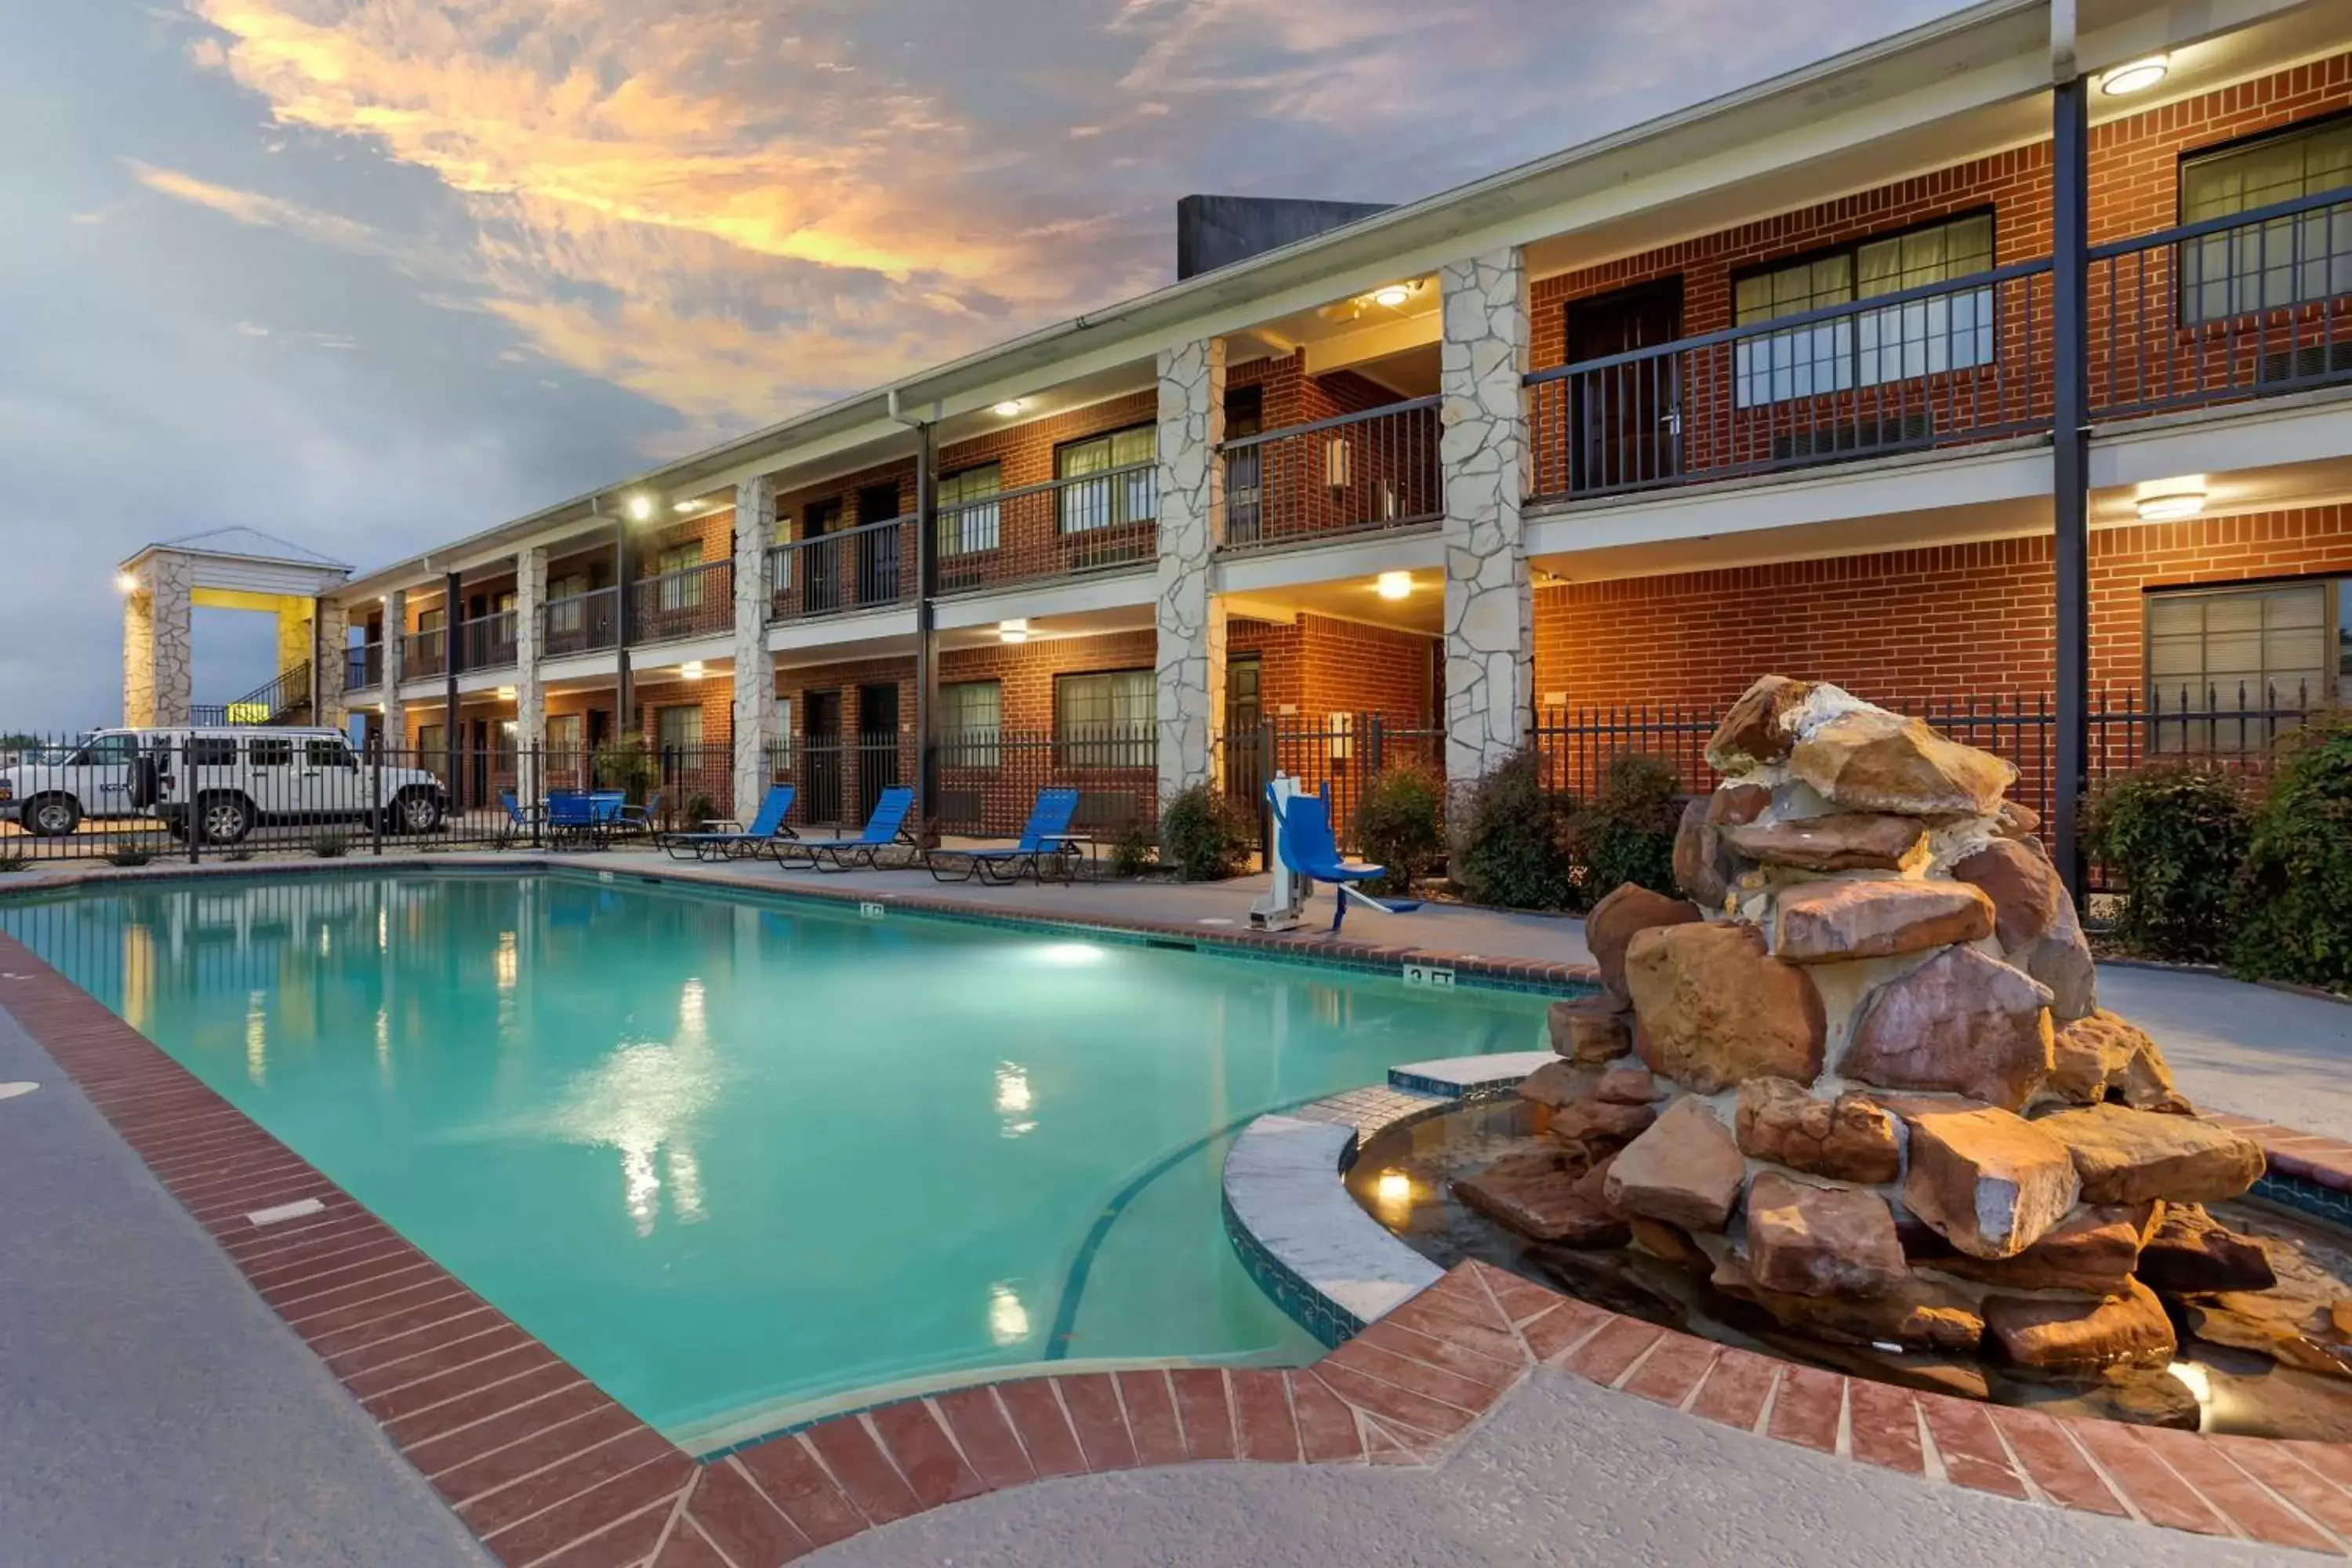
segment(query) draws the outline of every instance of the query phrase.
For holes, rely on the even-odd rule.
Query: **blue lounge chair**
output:
[[[1078,790],[1066,787],[1040,791],[1019,842],[1013,847],[965,850],[931,850],[925,855],[925,864],[938,881],[971,881],[975,876],[995,886],[1015,885],[1025,870],[1041,883],[1046,879],[1044,868],[1047,857],[1063,859],[1076,849],[1068,831],[1078,804]],[[1075,863],[1068,863],[1065,880],[1075,880]]]
[[[498,793],[508,819],[499,831],[500,847],[511,847],[526,834],[535,839],[547,825],[547,810],[543,805],[521,806],[513,788],[502,788]]]
[[[1321,795],[1294,795],[1284,805],[1269,786],[1266,796],[1278,822],[1277,844],[1281,861],[1294,875],[1334,884],[1335,910],[1331,932],[1339,931],[1350,898],[1381,912],[1402,912],[1420,908],[1417,900],[1376,900],[1353,884],[1377,879],[1386,874],[1386,867],[1376,865],[1348,865],[1340,855],[1331,830],[1328,800]]]
[[[796,796],[796,786],[789,783],[770,785],[748,829],[734,821],[707,821],[699,831],[656,833],[654,840],[675,858],[719,859],[748,856],[757,858],[762,850],[797,837],[785,820]]]
[[[647,837],[656,835],[664,798],[663,793],[657,791],[649,795],[643,806],[631,806],[624,802],[616,811],[611,829],[614,837]]]
[[[913,805],[913,790],[903,786],[884,789],[863,832],[856,837],[827,840],[794,840],[779,843],[774,849],[779,865],[789,865],[803,858],[808,865],[825,872],[877,868],[880,853],[902,842],[912,843],[906,825]]]

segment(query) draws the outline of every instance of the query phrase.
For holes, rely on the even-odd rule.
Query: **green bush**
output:
[[[104,857],[109,863],[117,867],[131,868],[145,866],[154,858],[151,850],[130,845],[123,845],[113,848]]]
[[[0,874],[11,874],[24,871],[29,868],[32,863],[30,857],[20,853],[0,854]]]
[[[1470,900],[1483,904],[1526,909],[1564,908],[1573,892],[1571,865],[1565,848],[1565,825],[1573,803],[1544,787],[1541,757],[1533,748],[1523,748],[1502,764],[1465,788],[1452,816],[1455,829],[1454,879]]]
[[[1387,867],[1387,873],[1375,887],[1378,891],[1403,894],[1444,856],[1444,781],[1434,771],[1417,765],[1406,765],[1384,771],[1370,784],[1357,807],[1354,824],[1359,850],[1365,859]]]
[[[2092,797],[2084,824],[2084,845],[2090,855],[2121,879],[2124,891],[2113,933],[2119,945],[2143,956],[2179,962],[2216,962],[2227,949],[2234,912],[2235,885],[2247,851],[2249,822],[2244,793],[2234,779],[2209,769],[2167,763],[2138,768],[2108,783]]]
[[[1124,879],[1141,877],[1151,866],[1156,847],[1155,824],[1139,816],[1121,826],[1113,841],[1110,855],[1110,869],[1113,876]]]
[[[697,794],[688,801],[683,816],[679,820],[687,830],[699,830],[704,823],[718,819],[719,816],[715,804],[708,795]]]
[[[631,803],[641,803],[646,790],[658,776],[658,763],[641,735],[633,733],[604,743],[595,751],[593,766],[595,782],[602,788],[621,790]]]
[[[351,843],[349,837],[342,832],[331,830],[319,833],[313,837],[310,847],[314,856],[323,858],[337,858],[345,857],[350,852]]]
[[[1255,841],[1255,824],[1224,793],[1210,785],[1200,784],[1181,790],[1166,803],[1161,815],[1160,839],[1163,863],[1173,867],[1180,879],[1186,881],[1219,880],[1237,874],[1244,868]]]
[[[2352,992],[2352,712],[2314,717],[2287,744],[2252,826],[2242,883],[2241,918],[2231,954],[2234,967],[2248,978],[2274,979]]]
[[[1671,763],[1653,756],[1628,753],[1611,760],[1594,799],[1567,821],[1567,849],[1577,876],[1570,906],[1582,912],[1620,886],[1629,882],[1672,895],[1677,892],[1673,872],[1673,850],[1681,812],[1678,778]]]

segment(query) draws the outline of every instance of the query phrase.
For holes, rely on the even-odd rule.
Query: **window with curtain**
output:
[[[2147,666],[2156,751],[2169,752],[2260,750],[2278,732],[2297,727],[2290,715],[2327,704],[2338,680],[2352,673],[2346,661],[2352,646],[2345,583],[2314,580],[2252,588],[2152,592],[2147,599]]]
[[[549,580],[547,590],[547,626],[551,634],[578,632],[583,626],[583,605],[580,601],[588,591],[585,574],[574,574]]]
[[[946,557],[995,549],[999,542],[1000,510],[994,499],[1001,491],[1001,464],[992,462],[942,476],[938,481],[937,513],[940,553]]]
[[[703,710],[698,703],[659,707],[656,714],[658,748],[665,752],[690,752],[698,749],[703,744]]]
[[[946,766],[995,770],[1000,762],[1002,714],[1002,682],[992,679],[943,684],[939,688],[940,711],[939,734]]]
[[[1990,364],[1994,356],[1992,287],[1957,290],[1743,341],[1736,345],[1735,399],[1742,408]],[[1735,322],[1747,325],[1958,279],[1992,268],[1993,216],[1980,213],[1900,233],[1740,278],[1735,281]]]
[[[1057,447],[1056,477],[1066,482],[1060,491],[1059,528],[1066,534],[1152,521],[1156,516],[1156,426],[1145,424]]]
[[[663,549],[656,558],[656,570],[659,580],[659,608],[665,611],[678,611],[698,607],[701,599],[702,575],[692,571],[703,563],[702,543],[698,540]]]
[[[547,763],[551,783],[585,775],[587,762],[583,743],[583,715],[575,714],[550,715],[546,721]]]
[[[2182,319],[2189,324],[2352,294],[2352,199],[2341,204],[2210,234],[2181,244],[2178,253]],[[2183,160],[2180,168],[2179,217],[2184,224],[2197,223],[2352,186],[2352,118],[2346,118],[2222,152]]]
[[[1156,681],[1152,669],[1138,669],[1056,677],[1055,690],[1056,747],[1064,766],[1146,768],[1155,766]]]

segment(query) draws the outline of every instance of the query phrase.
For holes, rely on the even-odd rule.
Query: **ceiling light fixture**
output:
[[[126,595],[137,592],[140,586],[139,579],[130,572],[118,573],[115,582],[118,591]]]
[[[1411,300],[1413,291],[1413,286],[1408,283],[1398,283],[1381,287],[1370,295],[1372,303],[1391,309],[1399,309]]]
[[[630,520],[641,522],[647,521],[654,515],[655,505],[653,498],[649,495],[640,492],[628,498],[625,505],[625,513]]]
[[[1391,571],[1380,574],[1376,580],[1376,590],[1381,598],[1393,601],[1405,599],[1412,593],[1413,585],[1411,573],[1403,571]]]
[[[704,678],[705,671],[703,662],[696,659],[682,663],[679,672],[681,679],[688,681],[698,681]]]
[[[2207,492],[2200,486],[2179,486],[2138,497],[2135,504],[2140,521],[2150,522],[2181,521],[2197,517],[2205,510]]]
[[[1013,618],[999,622],[998,634],[1001,642],[1010,645],[1024,644],[1029,635],[1029,622],[1024,618]]]
[[[2155,56],[2130,62],[2109,70],[2099,79],[2102,93],[2112,96],[2124,96],[2145,90],[2161,81],[2168,74],[2168,58],[2164,56]]]
[[[1020,414],[1025,406],[1024,401],[1017,399],[1007,399],[996,403],[992,407],[992,412],[999,417],[1011,418]]]
[[[677,500],[673,503],[673,511],[681,514],[689,513],[702,508],[706,504],[700,498],[689,498]]]
[[[495,695],[498,700],[503,701],[514,701],[518,696],[518,689],[511,685],[504,685],[496,689]]]

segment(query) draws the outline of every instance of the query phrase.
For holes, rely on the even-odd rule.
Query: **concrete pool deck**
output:
[[[37,1306],[0,1327],[0,1560],[49,1563],[482,1563],[459,1515],[484,1531],[499,1561],[751,1568],[856,1533],[820,1559],[847,1563],[1231,1562],[1823,1561],[1871,1554],[1897,1561],[2268,1562],[2286,1541],[2342,1552],[2352,1540],[2352,1462],[2336,1449],[2288,1479],[2221,1478],[2249,1491],[2205,1511],[2209,1528],[2268,1540],[2232,1543],[2042,1506],[1914,1477],[1743,1435],[1536,1364],[1444,1452],[1356,1453],[1354,1468],[1232,1463],[1226,1456],[1307,1458],[1313,1373],[1157,1374],[1008,1385],[982,1400],[913,1402],[709,1467],[601,1443],[619,1470],[573,1469],[569,1452],[502,1479],[454,1515],[409,1462],[419,1428],[383,1411],[415,1384],[378,1383],[363,1408],[348,1357],[320,1341],[224,1226],[250,1206],[332,1187],[263,1150],[236,1157],[257,1184],[209,1205],[144,1131],[163,1079],[129,1089],[118,1068],[74,1072],[147,1166],[30,1043],[0,1024],[0,1082],[31,1078],[45,1087],[0,1104],[0,1179],[45,1211],[0,1259],[0,1288]],[[2162,1038],[2200,1102],[2341,1137],[2352,1130],[2352,1007],[2201,975],[2103,968],[2105,999]],[[966,889],[901,871],[820,878],[766,868],[675,868],[686,879],[1214,932],[1243,927],[1253,885]],[[1576,921],[1437,906],[1404,917],[1351,913],[1344,937],[1370,948],[1443,950],[1557,973],[1587,959]],[[1151,1447],[1138,1400],[1210,1398],[1229,1436],[1198,1452]],[[67,1127],[78,1164],[67,1179],[21,1173],[31,1106]],[[194,1408],[150,1391],[219,1384],[224,1365],[256,1403]],[[41,1009],[33,1032],[107,1033],[83,999]],[[1250,1449],[1269,1398],[1286,1399],[1289,1451]],[[331,1259],[374,1221],[361,1211],[313,1222]],[[577,869],[670,870],[657,857],[561,857]],[[469,1460],[530,1466],[548,1426]],[[100,1201],[110,1182],[145,1222],[133,1228]],[[52,1352],[77,1334],[101,1349],[97,1365]],[[437,856],[418,864],[520,864],[520,857]],[[1111,1412],[1127,1446],[1093,1463]],[[464,1423],[480,1443],[517,1415]],[[19,991],[3,986],[0,1006],[26,1017]],[[73,1450],[107,1457],[95,1465],[60,1463]],[[205,874],[270,874],[258,863]]]

